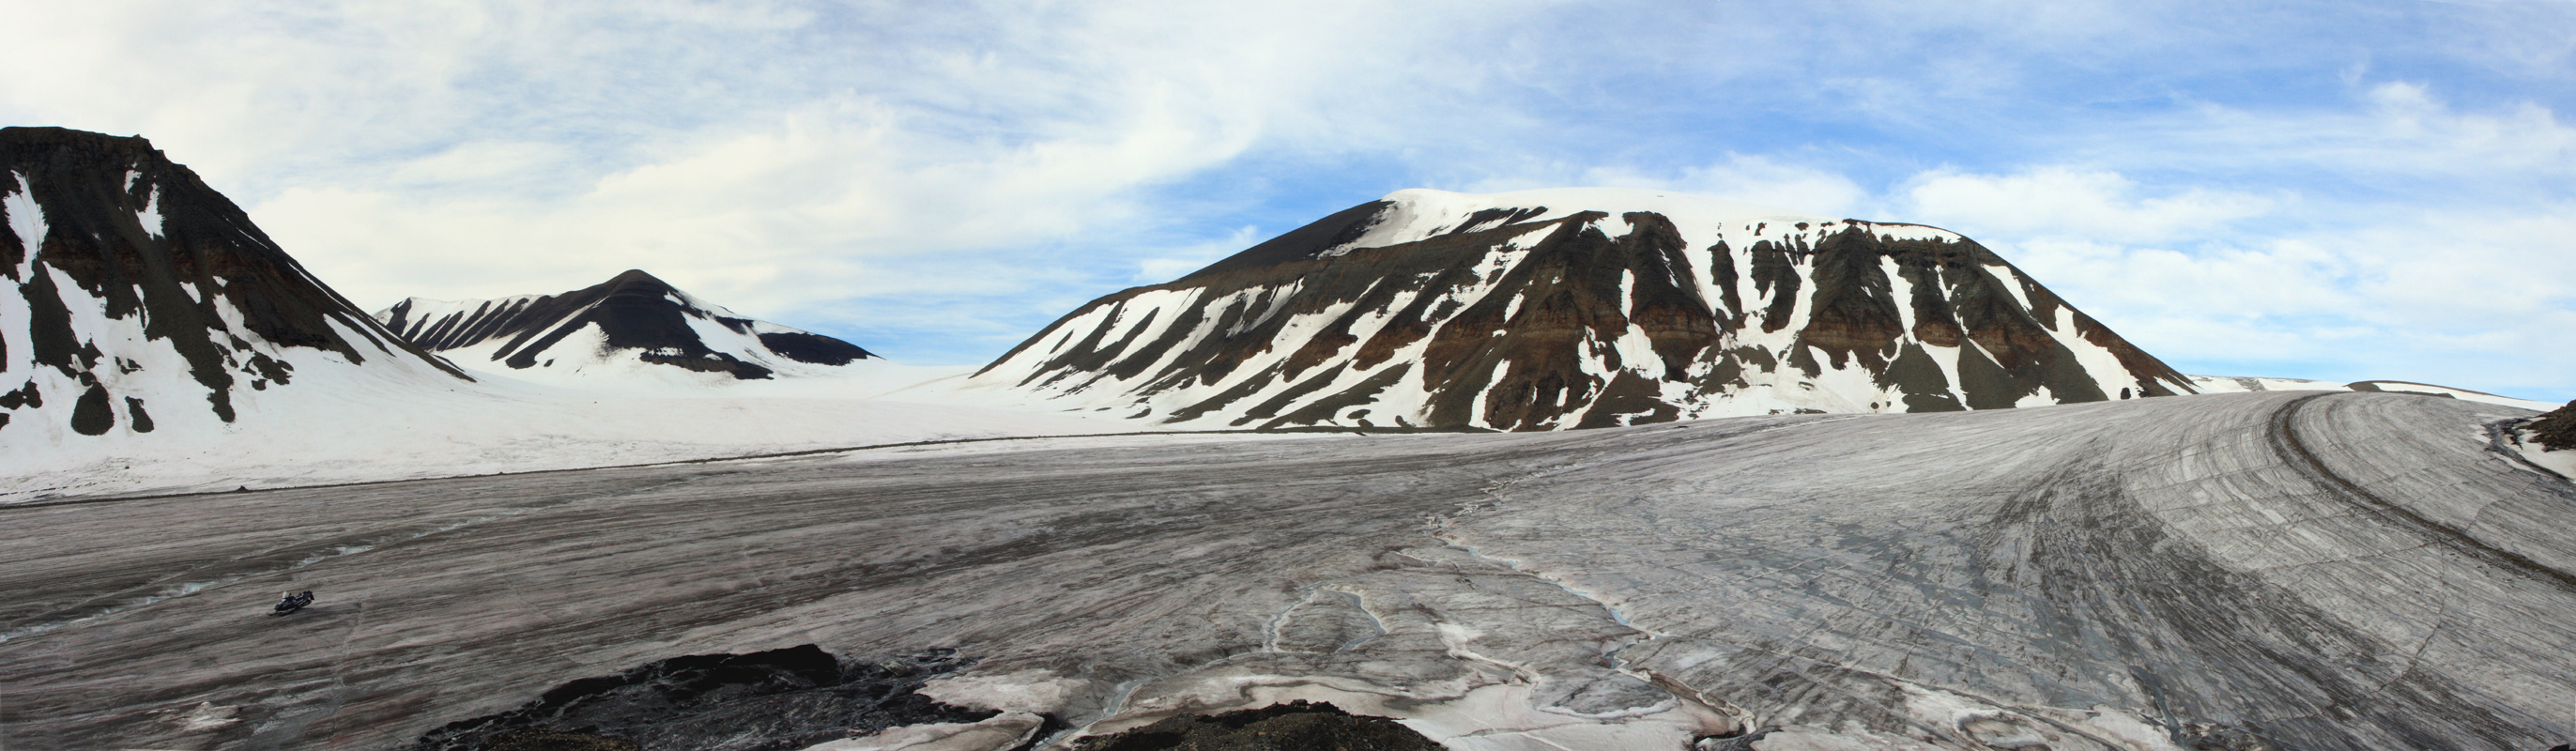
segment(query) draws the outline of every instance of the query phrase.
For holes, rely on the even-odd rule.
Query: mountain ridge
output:
[[[1558,429],[1776,412],[1948,411],[2193,393],[2187,378],[2113,333],[1986,249],[1954,233],[1920,225],[1836,219],[1652,191],[1564,189],[1481,195],[1412,189],[1330,215],[1175,280],[1111,293],[1070,313],[976,373],[983,387],[1180,424],[1220,417],[1227,425],[1376,424]]]
[[[877,356],[842,340],[746,317],[695,297],[642,270],[629,269],[600,284],[555,295],[525,295],[485,300],[441,301],[410,297],[374,315],[389,329],[428,350],[451,353],[470,362],[496,362],[514,371],[553,367],[560,358],[572,367],[602,364],[631,355],[636,362],[696,372],[727,375],[736,380],[767,380],[794,364],[836,367]]]

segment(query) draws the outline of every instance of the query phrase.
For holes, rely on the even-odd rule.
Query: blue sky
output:
[[[566,291],[639,267],[746,314],[840,336],[906,363],[979,364],[1094,296],[1171,277],[1325,214],[1408,186],[1473,191],[1580,185],[1654,186],[1855,218],[1933,223],[1977,238],[2146,349],[2189,373],[2416,380],[2556,401],[2576,392],[2576,124],[2576,2],[1730,2],[1224,3],[894,2],[350,3],[70,3],[0,0],[15,63],[0,81],[0,121],[144,135],[224,191],[328,283],[372,309],[411,295],[449,299]]]

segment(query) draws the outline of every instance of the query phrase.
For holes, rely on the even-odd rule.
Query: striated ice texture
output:
[[[15,534],[0,543],[0,746],[11,748],[394,748],[445,722],[509,709],[560,683],[686,654],[739,653],[811,643],[845,656],[951,646],[977,664],[924,690],[954,704],[1054,717],[1084,732],[1115,732],[1166,716],[1308,699],[1401,720],[1452,749],[1681,749],[1689,744],[1760,749],[2543,749],[2576,737],[2576,487],[2511,452],[2503,436],[2520,409],[2415,395],[2286,391],[1942,414],[1751,417],[1565,433],[1324,437],[1250,441],[1161,436],[923,447],[800,457],[0,509]],[[291,617],[264,616],[276,591],[314,589],[316,605]],[[961,725],[906,734],[962,733],[942,748],[1015,734]]]

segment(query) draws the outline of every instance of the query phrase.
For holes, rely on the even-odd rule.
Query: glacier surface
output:
[[[979,663],[929,690],[948,702],[1058,718],[1089,733],[1139,726],[1164,716],[1307,698],[1392,717],[1456,749],[1672,748],[1740,731],[1754,749],[2041,748],[2538,749],[2576,737],[2576,488],[2520,460],[2499,431],[2523,410],[2422,395],[2283,391],[1962,413],[1745,417],[1564,433],[1330,436],[1266,440],[1170,435],[906,447],[783,458],[1,508],[13,527],[48,531],[1,540],[0,741],[18,747],[389,748],[444,722],[514,707],[555,684],[675,656],[817,644],[842,655],[952,646]],[[316,606],[289,618],[264,616],[268,599],[285,588],[316,590]]]

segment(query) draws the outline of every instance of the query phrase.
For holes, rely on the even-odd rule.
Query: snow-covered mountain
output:
[[[17,294],[0,295],[0,451],[15,453],[95,440],[88,437],[153,433],[221,434],[263,402],[299,401],[321,392],[388,389],[440,390],[471,381],[464,372],[394,335],[304,270],[253,224],[238,207],[139,137],[128,138],[56,128],[0,128],[0,214],[8,230],[0,236],[0,273],[16,284]]]
[[[1475,195],[1416,189],[1339,212],[1166,284],[1125,290],[1084,305],[977,373],[968,386],[998,397],[1027,394],[1049,404],[1194,426],[1368,425],[1546,430],[1783,412],[1916,412],[1985,409],[2192,393],[2186,377],[2127,342],[1988,250],[1957,234],[1925,226],[1837,219],[1662,192],[1616,189],[1566,189]]]
[[[2189,375],[2188,379],[2196,392],[2203,394],[2238,393],[2269,391],[2352,391],[2382,393],[2406,393],[2517,407],[2545,412],[2559,407],[2554,403],[2510,397],[2467,389],[2405,381],[2385,380],[2369,380],[2346,383],[2301,379]]]
[[[561,385],[608,385],[623,381],[701,385],[743,380],[845,375],[855,363],[877,360],[872,354],[843,340],[748,318],[690,295],[641,270],[629,270],[603,283],[555,296],[530,295],[490,300],[444,301],[410,298],[376,314],[376,319],[413,343],[468,365]]]
[[[231,202],[143,140],[52,128],[5,128],[0,133],[0,269],[18,292],[0,295],[0,504],[83,495],[221,490],[633,464],[932,440],[1111,432],[1123,426],[1089,420],[946,405],[871,401],[863,397],[964,370],[892,366],[838,340],[751,322],[670,292],[677,304],[731,321],[672,320],[700,344],[658,342],[668,360],[696,356],[716,365],[712,373],[651,366],[686,376],[732,380],[757,368],[855,370],[858,363],[882,364],[849,378],[753,381],[770,387],[713,394],[703,387],[617,395],[479,376],[406,341],[307,272]],[[584,307],[589,321],[635,321],[613,300]],[[520,349],[559,358],[573,347],[552,341]]]

